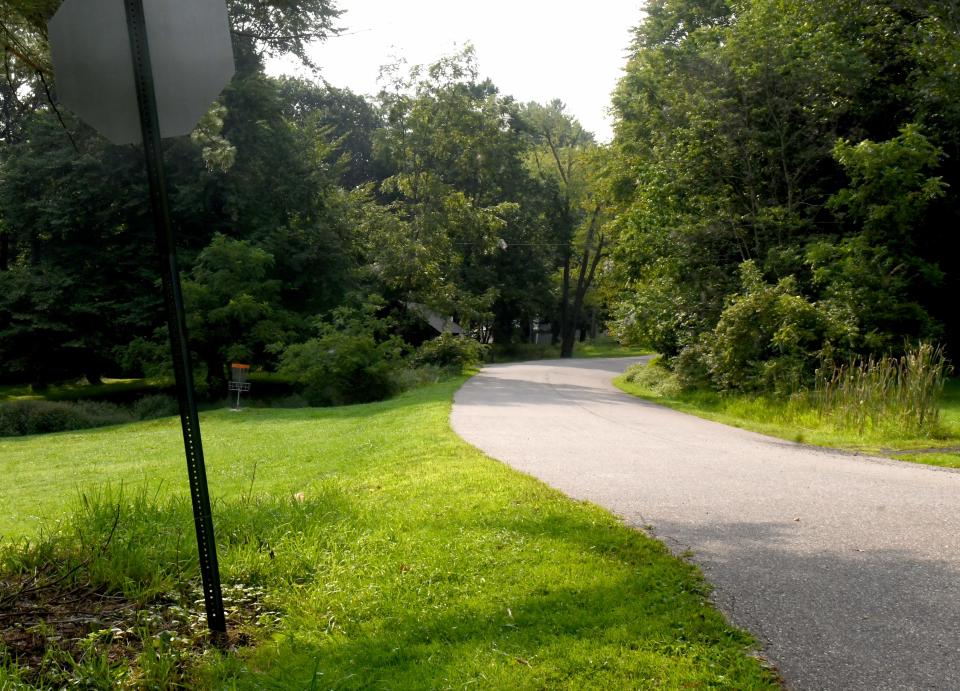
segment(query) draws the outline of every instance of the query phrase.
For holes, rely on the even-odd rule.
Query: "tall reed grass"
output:
[[[922,343],[917,346],[908,348],[903,356],[855,359],[839,365],[833,364],[822,367],[817,371],[815,387],[811,394],[812,402],[823,420],[828,420],[838,427],[855,430],[861,434],[884,430],[923,435],[934,435],[939,428],[940,416],[938,402],[946,380],[952,371],[942,347]]]

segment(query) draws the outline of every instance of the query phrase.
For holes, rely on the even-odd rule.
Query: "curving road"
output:
[[[690,553],[715,588],[714,600],[733,623],[755,634],[767,658],[777,666],[791,689],[960,689],[960,472],[803,446],[706,421],[630,397],[611,386],[611,379],[640,358],[530,362],[486,367],[456,394],[451,420],[454,431],[484,452],[542,480],[573,497],[598,503],[661,539],[676,553]]]

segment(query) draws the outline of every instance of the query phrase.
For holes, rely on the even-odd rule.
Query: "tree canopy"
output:
[[[957,163],[956,56],[960,44],[955,3],[934,1],[910,3],[779,0],[655,0],[636,32],[633,52],[614,98],[617,121],[614,147],[619,164],[610,181],[618,199],[616,223],[621,232],[615,258],[620,333],[651,344],[679,364],[696,363],[718,387],[762,385],[757,377],[730,377],[718,359],[719,332],[748,294],[758,294],[758,280],[772,287],[790,279],[789,293],[807,302],[839,325],[807,340],[808,377],[820,356],[897,350],[908,339],[951,339],[960,324],[948,306],[957,274]],[[767,354],[755,357],[771,361],[789,351],[787,333],[800,327],[781,314]]]

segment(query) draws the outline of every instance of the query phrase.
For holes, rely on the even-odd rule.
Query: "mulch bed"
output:
[[[14,666],[24,682],[60,685],[70,681],[74,667],[92,655],[108,660],[111,666],[127,665],[134,670],[137,658],[147,645],[161,653],[174,650],[184,665],[212,645],[203,610],[203,596],[198,584],[189,584],[183,593],[171,592],[144,603],[60,576],[51,568],[48,572],[0,580],[0,666]],[[261,607],[262,589],[231,585],[223,589],[228,622],[228,639],[218,644],[220,648],[230,649],[251,644],[249,625],[270,625],[278,621],[278,614]]]

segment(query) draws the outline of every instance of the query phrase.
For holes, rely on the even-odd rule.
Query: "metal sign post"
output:
[[[135,85],[155,227],[157,254],[164,262],[163,285],[181,421],[182,425],[208,625],[215,634],[226,634],[226,624],[199,422],[186,331],[185,314],[168,201],[163,164],[160,130],[143,5],[143,0],[124,0],[133,62]]]
[[[223,0],[66,0],[49,23],[50,44],[60,100],[117,145],[143,141],[158,255],[163,265],[161,272],[184,442],[208,624],[216,639],[222,640],[227,631],[200,430],[186,330],[185,315],[163,165],[161,138],[188,134],[235,71],[226,7]]]

